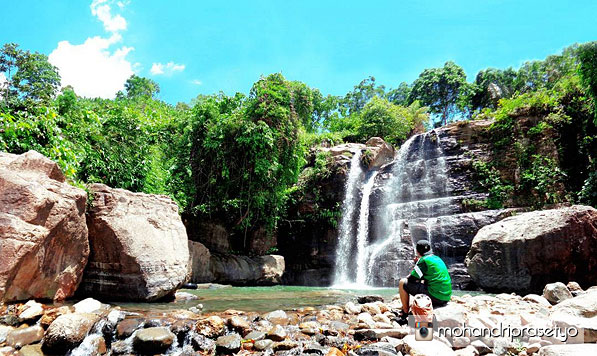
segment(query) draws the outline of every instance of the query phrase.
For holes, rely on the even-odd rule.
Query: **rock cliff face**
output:
[[[467,202],[484,200],[488,194],[478,192],[474,180],[473,159],[486,160],[491,152],[484,129],[491,123],[486,121],[475,121],[464,124],[454,124],[413,137],[403,145],[395,160],[380,169],[371,198],[370,241],[372,251],[369,261],[369,285],[393,286],[413,268],[414,244],[421,239],[429,239],[434,253],[442,258],[452,271],[453,284],[458,288],[470,288],[474,286],[466,273],[463,263],[474,236],[481,227],[495,222],[511,214],[511,209],[468,211]]]
[[[12,301],[33,298],[62,300],[73,295],[81,280],[81,276],[89,255],[89,248],[85,219],[86,191],[74,187],[65,182],[65,178],[56,163],[33,150],[21,155],[15,155],[0,152],[0,301]]]
[[[121,189],[114,189],[102,184],[94,184],[89,187],[93,197],[92,206],[89,210],[87,220],[91,253],[80,289],[82,293],[108,300],[156,300],[171,294],[184,283],[187,276],[189,259],[188,241],[185,228],[178,213],[178,208],[172,200],[165,196],[135,193]]]
[[[564,208],[523,213],[482,228],[475,237],[466,259],[469,273],[480,287],[489,291],[539,292],[546,283],[558,281],[576,281],[586,287],[597,284],[597,209],[578,205]]]
[[[190,263],[192,271],[190,281],[194,283],[226,283],[236,285],[272,285],[280,283],[285,269],[284,257],[276,255],[254,256],[255,257],[213,253],[199,242],[189,241],[189,250],[191,258]]]
[[[376,160],[382,164],[371,166],[364,162],[364,176],[368,177],[373,170],[377,170],[374,186],[370,197],[367,246],[367,284],[379,286],[396,286],[399,279],[411,269],[414,255],[413,245],[418,240],[424,238],[431,240],[434,252],[445,260],[451,269],[455,287],[470,288],[475,287],[466,271],[464,260],[474,236],[480,228],[509,216],[513,209],[470,211],[468,201],[486,199],[487,193],[478,192],[475,182],[473,160],[489,160],[492,153],[490,139],[485,132],[491,121],[474,121],[464,123],[457,123],[415,136],[403,145],[389,164],[387,160]],[[294,216],[297,222],[281,229],[278,238],[281,253],[285,256],[287,265],[285,280],[289,283],[313,285],[332,285],[338,240],[338,227],[330,224],[301,223],[307,212],[322,207],[321,199],[329,206],[340,206],[344,198],[344,188],[350,166],[350,158],[355,150],[366,150],[364,145],[346,144],[326,149],[331,153],[331,174],[318,182],[320,201],[316,205],[308,194],[298,202]],[[356,198],[357,206],[362,199],[362,192],[360,188]],[[380,147],[384,147],[381,143],[370,140]]]

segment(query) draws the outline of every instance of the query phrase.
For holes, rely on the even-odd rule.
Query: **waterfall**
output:
[[[412,262],[416,241],[422,238],[429,239],[433,249],[435,233],[440,227],[440,217],[457,213],[460,208],[454,203],[457,198],[450,195],[448,171],[439,136],[434,130],[410,138],[402,145],[394,162],[390,178],[385,183],[385,195],[383,199],[383,212],[376,222],[381,225],[382,236],[377,236],[376,241],[370,248],[372,252],[369,258],[367,283],[375,285],[394,285],[398,278],[404,277],[412,267]]]
[[[357,285],[361,286],[366,284],[367,274],[366,265],[369,257],[367,251],[368,251],[367,244],[369,229],[369,209],[370,195],[378,172],[376,169],[370,176],[365,183],[362,190],[362,197],[360,206],[357,237],[357,270],[356,281]]]
[[[345,185],[345,195],[342,206],[342,215],[339,227],[339,239],[338,246],[336,250],[336,268],[334,280],[334,285],[343,285],[350,282],[349,269],[349,265],[353,251],[354,221],[355,210],[357,202],[358,192],[360,184],[360,177],[363,171],[360,161],[362,153],[359,149],[353,153],[350,164],[348,176]]]
[[[339,239],[336,255],[336,272],[334,282],[334,287],[353,288],[386,285],[396,285],[398,279],[405,276],[412,267],[415,242],[423,237],[429,239],[433,247],[442,246],[434,243],[435,235],[441,233],[441,222],[439,217],[458,213],[459,205],[454,202],[459,198],[450,195],[451,191],[448,180],[448,169],[439,136],[435,130],[410,137],[401,147],[391,164],[378,170],[364,173],[360,163],[360,151],[353,156],[345,188],[345,196],[342,208],[342,216],[339,228]],[[380,200],[377,195],[375,205],[371,206],[372,192],[377,186],[383,194]]]

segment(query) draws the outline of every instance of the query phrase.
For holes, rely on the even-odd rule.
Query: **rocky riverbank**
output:
[[[70,306],[43,305],[32,300],[24,304],[11,304],[0,307],[0,355],[132,355],[161,354],[184,355],[272,355],[298,355],[303,354],[336,356],[391,355],[533,355],[552,355],[593,354],[597,348],[597,286],[584,291],[573,281],[567,285],[560,283],[546,285],[542,296],[534,294],[523,296],[512,294],[455,296],[447,306],[433,311],[438,327],[456,327],[463,324],[475,328],[498,328],[502,324],[517,328],[578,328],[579,334],[570,334],[570,342],[585,342],[580,345],[563,343],[559,335],[512,338],[508,337],[440,336],[436,329],[432,341],[417,341],[412,328],[397,324],[395,314],[401,307],[398,296],[390,300],[377,296],[360,297],[344,304],[274,311],[263,313],[228,310],[216,313],[203,313],[196,307],[165,312],[152,311],[144,314],[105,304],[89,298]],[[185,292],[178,292],[177,299],[197,298]]]

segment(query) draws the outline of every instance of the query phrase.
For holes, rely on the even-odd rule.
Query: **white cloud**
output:
[[[195,79],[191,81],[191,83],[197,85],[201,85],[203,84],[202,81]]]
[[[62,86],[71,85],[77,94],[86,97],[114,98],[117,91],[122,90],[127,79],[134,73],[133,64],[128,61],[126,57],[133,48],[124,46],[111,52],[107,49],[115,42],[119,40],[119,36],[115,35],[107,39],[98,36],[87,39],[82,45],[74,45],[66,41],[59,42],[58,46],[49,56],[49,62],[58,67],[62,80]]]
[[[127,21],[120,15],[112,15],[111,11],[111,7],[108,0],[93,0],[93,1],[90,7],[91,9],[92,15],[96,16],[103,24],[106,31],[111,32],[115,32],[127,29]],[[120,1],[117,5],[121,10],[125,5]]]
[[[7,83],[7,79],[4,73],[2,72],[0,72],[0,87],[2,87],[2,86],[6,81]]]
[[[176,72],[180,72],[184,70],[186,65],[182,64],[177,64],[173,62],[168,62],[167,64],[157,63],[153,63],[153,64],[150,70],[151,74],[156,75],[167,75],[167,76],[171,75]]]
[[[123,89],[126,81],[138,68],[138,64],[133,64],[127,59],[127,55],[132,51],[132,47],[122,46],[113,49],[113,45],[121,41],[122,37],[118,32],[126,29],[126,21],[120,14],[113,15],[111,9],[112,0],[93,0],[90,7],[92,14],[102,22],[106,31],[110,33],[110,37],[106,38],[100,36],[90,37],[82,44],[72,44],[68,41],[60,41],[57,47],[49,56],[49,62],[58,68],[61,78],[62,86],[71,85],[77,94],[88,97],[114,98],[117,92]],[[126,3],[117,4],[121,9]]]

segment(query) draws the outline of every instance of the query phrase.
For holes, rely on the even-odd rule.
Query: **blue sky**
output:
[[[0,43],[17,42],[22,48],[49,54],[51,62],[59,67],[64,84],[72,84],[79,95],[112,97],[131,73],[151,78],[161,85],[160,98],[168,102],[189,101],[198,94],[247,92],[260,75],[281,72],[289,79],[302,81],[326,94],[342,95],[370,74],[387,87],[395,87],[402,81],[412,82],[424,68],[440,66],[447,60],[453,60],[464,68],[471,80],[480,68],[517,66],[527,60],[542,59],[573,43],[597,40],[597,1],[511,1],[507,0],[459,1],[310,1],[228,1],[90,0],[65,1],[20,0],[2,5]]]

